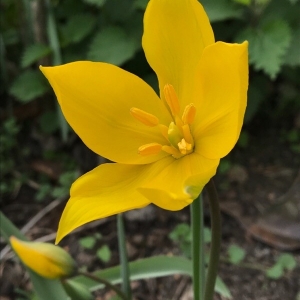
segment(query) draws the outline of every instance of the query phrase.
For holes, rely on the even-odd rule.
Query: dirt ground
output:
[[[300,155],[291,150],[288,144],[278,138],[278,131],[258,132],[248,130],[249,140],[248,147],[238,147],[226,158],[230,163],[229,169],[219,173],[215,179],[219,191],[222,210],[222,257],[219,269],[219,275],[229,287],[234,300],[300,300],[296,297],[300,291],[300,250],[287,251],[280,250],[253,238],[249,232],[249,226],[271,206],[275,204],[279,197],[287,192],[296,176],[300,166]],[[145,212],[133,212],[125,215],[125,222],[128,239],[128,250],[130,260],[162,254],[175,255],[181,255],[178,244],[170,239],[168,235],[178,223],[189,222],[189,208],[176,212],[170,212],[162,210],[153,206]],[[90,271],[118,264],[116,225],[116,217],[111,217],[95,223],[81,231],[70,235],[64,239],[61,245],[67,248],[81,266],[86,266]],[[135,300],[192,300],[190,279],[183,276],[170,277],[139,281],[131,283]],[[3,212],[20,228],[25,225],[50,202],[41,204],[33,200],[36,190],[25,184],[4,202]],[[30,290],[28,279],[21,266],[14,261],[8,252],[1,264],[2,281],[1,286],[1,300],[20,299],[17,295],[16,289]],[[30,238],[42,238],[48,241],[53,241],[59,218],[65,202],[55,206],[26,233]],[[85,250],[78,244],[78,238],[93,234],[98,232],[103,236],[101,243],[107,244],[112,251],[112,256],[109,262],[105,264],[99,261],[92,250]],[[275,262],[277,257],[284,252],[291,253],[297,261],[297,266],[292,272],[287,272],[279,279],[268,279],[264,272]],[[245,250],[246,256],[242,264],[236,265],[226,262],[226,255],[228,247],[233,244],[238,245]],[[109,299],[110,292],[96,292],[95,299]],[[205,223],[209,227],[209,215],[206,207]],[[221,296],[216,294],[215,300],[224,300]],[[6,245],[2,241],[2,249]]]

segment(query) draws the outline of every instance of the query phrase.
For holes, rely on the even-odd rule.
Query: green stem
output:
[[[105,279],[101,278],[98,277],[92,274],[80,271],[77,271],[78,275],[81,275],[91,279],[96,282],[102,283],[103,284],[107,287],[116,292],[122,299],[127,300],[128,300],[127,296],[118,288]]]
[[[117,217],[117,224],[118,240],[120,256],[121,273],[122,281],[122,286],[123,290],[127,296],[128,299],[130,300],[132,299],[130,281],[130,274],[128,261],[126,247],[126,239],[125,234],[124,223],[122,214],[118,214]]]
[[[203,201],[201,193],[198,198],[191,203],[191,218],[192,240],[192,251],[193,273],[193,280],[194,300],[202,300],[204,295],[205,279],[205,265],[204,232]]]
[[[27,0],[23,0],[23,4],[25,15],[27,31],[26,29],[27,40],[28,39],[26,42],[29,44],[33,44],[34,42],[34,28],[33,30],[34,23],[32,14],[31,1]]]
[[[47,9],[47,23],[48,37],[49,43],[53,53],[53,65],[60,65],[63,63],[60,45],[57,29],[55,17],[52,5],[50,0],[45,0]],[[67,137],[69,129],[68,125],[62,113],[60,106],[57,103],[57,112],[60,125],[61,133],[62,140],[65,142],[67,141]]]
[[[211,223],[212,237],[211,244],[210,257],[208,267],[206,283],[204,296],[204,300],[213,300],[214,291],[217,275],[219,261],[220,257],[221,239],[221,219],[218,196],[213,180],[211,179],[206,186],[206,189],[208,193],[211,219]]]

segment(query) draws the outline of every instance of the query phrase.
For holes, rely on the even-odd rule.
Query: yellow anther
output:
[[[130,110],[131,115],[136,119],[145,125],[152,127],[153,127],[159,124],[159,121],[157,117],[140,109],[133,107]]]
[[[178,127],[181,128],[184,124],[180,117],[176,116],[175,117],[175,122]]]
[[[164,93],[165,99],[170,109],[173,116],[175,116],[179,114],[180,110],[180,106],[179,101],[174,88],[171,84],[166,84],[163,91]]]
[[[182,119],[185,125],[186,124],[192,124],[194,120],[196,112],[196,108],[193,103],[190,103],[190,104],[186,106],[183,114]]]
[[[177,149],[172,146],[170,146],[164,145],[162,148],[162,150],[169,154],[171,154],[174,158],[178,158],[182,156],[182,154]]]
[[[161,151],[162,147],[163,146],[157,143],[149,143],[151,144],[146,144],[138,148],[138,153],[141,155],[148,155],[157,154]]]
[[[186,142],[184,138],[178,143],[179,152],[180,151],[183,155],[188,154],[186,153],[192,149],[192,145]]]
[[[177,145],[180,141],[182,138],[182,134],[178,127],[176,126],[174,122],[171,122],[168,129],[168,139],[172,146],[177,147]]]
[[[183,136],[186,142],[192,144],[193,142],[193,138],[191,134],[189,125],[187,124],[186,124],[182,126]]]

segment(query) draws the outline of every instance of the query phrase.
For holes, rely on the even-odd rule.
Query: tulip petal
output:
[[[166,158],[152,164],[148,179],[146,183],[137,190],[151,201],[151,202],[164,209],[171,210],[179,210],[190,204],[195,199],[196,199],[208,181],[215,175],[217,167],[219,163],[219,159],[213,160],[207,159],[196,152],[178,159]]]
[[[65,236],[77,227],[89,222],[123,212],[129,210],[143,207],[151,203],[135,189],[143,182],[144,177],[140,176],[149,165],[126,165],[109,163],[100,165],[91,171],[85,174],[75,181],[72,186],[70,192],[70,198],[62,214],[57,234],[56,242],[58,242]]]
[[[173,85],[182,105],[181,109],[183,110],[185,106],[191,102],[190,97],[194,82],[195,70],[201,56],[203,49],[214,42],[214,35],[207,16],[201,4],[196,0],[151,0],[146,8],[144,19],[144,25],[143,46],[148,62],[157,75],[161,92],[163,89],[164,85],[168,83]],[[162,91],[160,96],[164,98]]]
[[[42,71],[49,81],[55,92],[65,117],[70,125],[88,147],[98,154],[115,162],[133,164],[141,164],[153,162],[167,155],[162,152],[158,154],[149,156],[142,156],[138,154],[138,148],[142,145],[155,142],[160,144],[165,142],[158,126],[154,127],[147,126],[136,120],[130,113],[131,107],[136,107],[156,116],[161,123],[170,124],[170,115],[151,87],[138,77],[115,66],[103,63],[89,62],[77,62],[55,67],[41,67]]]
[[[198,195],[204,186],[215,173],[219,160],[209,160],[196,153],[177,159],[170,156],[151,164],[143,165],[103,164],[79,178],[71,187],[70,198],[65,208],[61,218],[58,230],[56,242],[58,242],[66,235],[76,228],[84,224],[94,220],[106,217],[129,210],[143,207],[151,203],[151,202],[167,210],[179,210],[191,203]]]
[[[230,44],[218,42],[204,49],[200,62],[196,79],[197,83],[195,90],[193,101],[197,109],[196,118],[194,122],[194,128],[193,132],[195,140],[195,148],[197,152],[208,158],[213,159],[224,157],[234,146],[239,136],[241,129],[247,101],[248,75],[248,54],[247,49],[248,43],[238,44]]]

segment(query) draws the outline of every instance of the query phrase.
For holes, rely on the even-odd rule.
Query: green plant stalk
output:
[[[26,22],[27,30],[26,34],[27,33],[28,44],[33,44],[34,42],[34,30],[33,28],[34,24],[33,20],[30,0],[23,0],[23,7],[24,7]]]
[[[45,0],[46,5],[47,9],[47,24],[48,38],[53,54],[53,65],[60,65],[63,63],[62,58],[60,47],[59,38],[58,39],[57,28],[55,18],[52,5],[50,1],[51,0]],[[64,143],[67,139],[67,136],[69,128],[67,123],[62,113],[60,106],[57,103],[57,111],[60,125],[62,141],[63,139]]]
[[[122,300],[128,300],[126,295],[118,288],[112,284],[107,280],[96,276],[92,274],[80,271],[78,271],[78,275],[81,275],[89,278],[96,282],[103,284],[107,287],[116,292],[116,294],[120,296]]]
[[[201,193],[198,198],[194,200],[190,207],[191,207],[191,218],[192,240],[192,256],[193,270],[193,274],[192,278],[193,282],[194,300],[203,300],[204,295],[205,279],[205,261],[204,236],[204,232],[203,201]]]
[[[122,214],[118,214],[117,217],[117,226],[118,238],[119,250],[120,260],[121,270],[122,284],[122,288],[126,295],[128,300],[131,300],[132,298],[130,282],[130,274],[128,260],[126,248],[126,241],[124,223]]]
[[[211,179],[206,186],[206,189],[208,193],[210,211],[211,219],[211,224],[212,236],[210,254],[205,287],[204,300],[213,300],[214,292],[216,281],[219,261],[220,257],[221,239],[221,219],[218,196],[213,180]]]

